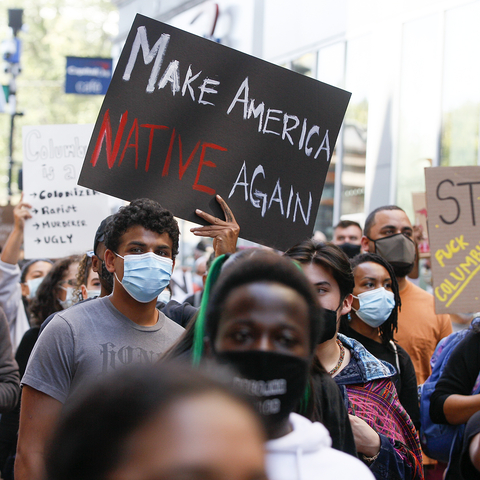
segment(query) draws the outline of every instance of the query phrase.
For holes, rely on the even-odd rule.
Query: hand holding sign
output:
[[[240,232],[240,228],[234,217],[232,212],[225,201],[218,195],[215,196],[223,211],[225,216],[225,221],[211,215],[198,209],[196,210],[196,214],[206,221],[210,223],[210,225],[192,228],[191,231],[195,235],[209,237],[213,238],[213,245],[215,252],[215,256],[219,256],[226,253],[235,253],[236,249],[236,245]]]

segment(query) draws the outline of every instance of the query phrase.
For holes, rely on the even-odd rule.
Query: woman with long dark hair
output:
[[[348,258],[343,251],[333,244],[308,240],[289,249],[285,254],[298,261],[307,277],[317,290],[319,303],[324,308],[325,324],[325,333],[316,348],[312,374],[315,378],[325,368],[340,388],[348,405],[349,417],[353,431],[357,450],[361,458],[368,466],[377,479],[391,478],[414,479],[423,479],[422,457],[418,435],[412,421],[400,402],[394,385],[390,378],[396,373],[394,367],[379,360],[371,354],[357,341],[338,333],[340,318],[350,312],[353,298],[352,293],[355,286],[354,277]]]
[[[40,326],[47,317],[53,313],[60,311],[73,305],[73,293],[77,283],[76,278],[80,257],[76,256],[70,256],[59,260],[55,263],[38,288],[36,296],[32,302],[30,309],[32,321],[35,325]]]

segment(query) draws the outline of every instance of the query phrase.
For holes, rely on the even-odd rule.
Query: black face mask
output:
[[[323,309],[324,315],[324,327],[322,333],[318,342],[319,345],[331,339],[335,336],[337,327],[337,311],[327,309]]]
[[[415,242],[401,233],[375,240],[369,239],[375,243],[375,252],[381,256],[390,263],[396,276],[400,278],[407,276],[412,270],[415,263],[416,251]]]
[[[113,291],[113,273],[109,272],[106,267],[104,260],[101,263],[98,273],[100,281],[104,287],[105,288],[111,292]]]
[[[358,254],[360,254],[361,249],[361,245],[359,245],[348,243],[342,243],[344,244],[336,245],[350,258],[352,258]]]
[[[413,264],[406,266],[400,266],[391,264],[396,277],[401,278],[405,277],[410,274],[414,267],[414,264]]]
[[[234,386],[244,393],[253,398],[257,410],[261,415],[265,422],[267,429],[276,427],[289,416],[303,396],[307,383],[309,367],[309,363],[306,359],[295,356],[266,351],[227,351],[214,353],[218,362],[232,367],[240,374],[233,379]]]

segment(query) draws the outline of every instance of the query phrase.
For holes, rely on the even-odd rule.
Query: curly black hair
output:
[[[123,207],[112,217],[112,221],[106,226],[105,235],[105,245],[107,249],[117,252],[122,237],[129,228],[139,225],[147,230],[155,232],[159,234],[167,233],[171,239],[173,244],[172,253],[172,259],[174,259],[178,253],[180,232],[177,222],[172,213],[153,200],[144,198],[134,200],[128,205]]]
[[[87,286],[88,280],[92,266],[92,256],[87,253],[83,255],[80,261],[76,277],[76,285],[73,294],[74,299],[75,303],[83,300],[81,288],[82,284],[83,285]]]
[[[64,278],[71,264],[81,261],[79,256],[73,255],[59,260],[55,262],[52,268],[44,278],[37,291],[36,295],[32,301],[30,308],[30,312],[35,325],[41,325],[45,319],[53,313],[64,310],[57,298],[59,284]]]
[[[400,299],[398,283],[392,266],[384,258],[377,254],[369,252],[357,255],[350,260],[353,272],[357,266],[363,263],[370,262],[376,263],[384,267],[387,271],[391,280],[391,286],[395,301],[395,305],[388,319],[379,327],[379,331],[382,343],[386,345],[390,343],[390,341],[394,340],[394,334],[397,330],[398,310],[401,306],[401,299]]]

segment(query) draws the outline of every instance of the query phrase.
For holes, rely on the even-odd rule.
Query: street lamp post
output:
[[[9,168],[8,173],[8,196],[10,201],[12,194],[12,179],[14,162],[13,157],[13,147],[14,125],[15,117],[22,114],[17,112],[16,103],[16,98],[17,88],[16,79],[21,70],[20,65],[21,43],[18,37],[18,33],[22,27],[23,21],[22,22],[23,13],[23,9],[8,9],[9,28],[11,26],[13,33],[13,39],[11,43],[11,47],[4,55],[4,59],[8,62],[7,70],[11,75],[9,85],[9,96],[10,116],[11,114],[10,123],[9,152],[8,163]]]

